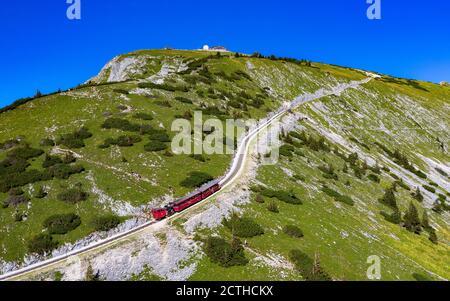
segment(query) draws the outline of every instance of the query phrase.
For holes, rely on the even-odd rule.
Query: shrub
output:
[[[368,176],[368,180],[369,179],[374,182],[376,183],[380,183],[380,179],[377,175],[373,174],[369,174]]]
[[[199,187],[208,182],[212,181],[214,178],[210,175],[206,173],[202,172],[191,172],[187,178],[181,182],[181,186],[188,188],[192,188]]]
[[[428,185],[423,185],[423,188],[432,193],[435,193],[436,191],[437,190],[433,187]]]
[[[399,225],[402,221],[401,213],[399,209],[394,209],[392,213],[390,214],[387,213],[383,211],[379,213],[385,218],[385,220],[394,224]]]
[[[294,148],[292,145],[285,144],[280,147],[279,152],[282,156],[291,157],[293,157],[293,153],[295,149]]]
[[[40,255],[44,255],[44,254],[49,252],[56,248],[58,246],[58,242],[54,241],[53,240],[52,236],[49,234],[39,234],[28,241],[27,245],[29,253],[36,253]]]
[[[212,262],[217,264],[223,267],[240,266],[246,265],[249,261],[245,258],[244,249],[240,240],[235,237],[231,243],[231,244],[222,238],[216,237],[209,237],[205,240],[203,249],[206,254]]]
[[[58,200],[63,201],[67,203],[74,204],[83,201],[87,200],[89,194],[85,192],[78,188],[73,188],[68,190],[67,190],[58,194],[57,197]]]
[[[349,205],[352,206],[354,205],[354,202],[349,196],[343,195],[336,191],[326,186],[323,186],[322,189],[323,192],[334,199],[336,201],[344,203]]]
[[[152,115],[151,114],[143,113],[137,113],[133,115],[134,118],[143,120],[148,121],[150,121],[154,119]]]
[[[75,214],[72,213],[68,214],[53,215],[49,217],[44,221],[43,225],[47,230],[49,234],[65,234],[75,229],[81,225],[81,218]]]
[[[300,272],[304,278],[308,278],[304,276],[307,276],[312,269],[313,264],[313,260],[306,254],[298,249],[294,249],[289,252],[289,258],[293,263],[298,271],[300,271]]]
[[[50,146],[51,147],[55,145],[55,144],[54,140],[53,140],[49,138],[45,138],[41,140],[40,143],[41,146],[48,146],[46,147]]]
[[[31,200],[29,198],[24,195],[11,195],[13,196],[9,196],[3,203],[3,207],[7,208],[8,207],[12,206],[16,207],[21,204],[27,203]]]
[[[297,249],[289,251],[289,258],[294,264],[296,268],[300,273],[305,280],[314,281],[328,281],[332,280],[328,273],[324,271],[320,264],[320,262],[317,255],[315,260],[312,260],[308,255]]]
[[[414,199],[415,199],[419,202],[423,202],[424,198],[424,197],[421,192],[419,187],[417,187],[416,191],[415,191],[411,194]]]
[[[165,143],[158,141],[150,141],[149,143],[144,146],[144,150],[150,152],[156,152],[160,151],[165,150],[167,149],[167,145]]]
[[[113,215],[104,215],[106,216],[101,216],[94,218],[91,222],[92,227],[97,231],[108,231],[116,227],[121,223],[121,219],[117,216]]]
[[[166,142],[170,142],[171,140],[168,134],[164,131],[153,131],[155,132],[151,133],[150,132],[149,139],[153,141]]]
[[[89,132],[88,129],[83,127],[79,130],[72,133],[61,135],[57,141],[58,146],[59,145],[63,145],[69,148],[74,149],[81,148],[85,146],[84,140],[89,138],[92,137],[92,133]]]
[[[273,201],[272,201],[268,204],[267,208],[270,212],[277,213],[279,213],[278,205]]]
[[[168,84],[157,84],[150,82],[143,82],[145,83],[140,83],[139,82],[138,87],[141,88],[158,89],[167,91],[172,92],[177,92],[175,91],[184,92],[189,92],[189,88],[186,86],[172,86]]]
[[[291,204],[299,205],[303,202],[299,199],[297,197],[294,193],[290,192],[282,191],[280,190],[278,191],[266,188],[262,188],[261,193],[263,196],[271,198],[276,198],[286,203]]]
[[[132,135],[134,136],[121,136],[116,139],[111,138],[107,138],[101,146],[100,144],[100,148],[107,148],[111,146],[112,145],[116,145],[122,147],[130,147],[134,145],[134,144],[142,141],[142,138],[136,135]]]
[[[413,232],[417,234],[420,234],[422,230],[422,224],[419,217],[417,209],[411,201],[408,211],[405,213],[404,218],[404,226],[408,231]]]
[[[76,174],[82,173],[85,170],[83,166],[79,165],[60,164],[55,164],[57,165],[52,166],[48,169],[48,173],[50,177],[54,177],[60,179],[68,179],[71,175]]]
[[[47,154],[42,165],[44,169],[45,168],[48,168],[57,164],[61,164],[63,162],[61,158],[57,156],[52,156]]]
[[[263,228],[253,220],[249,218],[244,217],[240,218],[234,213],[229,220],[224,218],[223,223],[228,229],[230,229],[233,235],[244,238],[248,238],[264,234]]]
[[[35,149],[28,146],[23,146],[25,147],[19,147],[14,149],[9,152],[8,151],[7,158],[29,160],[27,159],[35,158],[40,156],[45,152],[39,149]]]
[[[41,172],[37,170],[32,169],[19,173],[10,174],[5,178],[0,180],[0,192],[8,192],[11,188],[20,187],[28,184],[51,179],[51,175],[46,172]]]
[[[129,94],[129,91],[122,89],[114,89],[112,90],[116,93],[127,95]]]
[[[301,229],[296,226],[292,225],[285,225],[287,226],[283,227],[283,232],[288,235],[295,238],[300,238],[304,236],[304,235]]]
[[[35,194],[34,195],[35,198],[40,199],[41,199],[47,196],[47,193],[42,186],[39,186],[36,190]]]
[[[394,209],[398,209],[397,201],[395,195],[393,187],[388,189],[386,189],[384,194],[382,198],[378,200],[382,203]]]

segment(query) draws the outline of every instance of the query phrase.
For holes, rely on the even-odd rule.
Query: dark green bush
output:
[[[62,145],[73,149],[81,148],[85,146],[84,140],[89,138],[92,137],[92,133],[90,133],[88,129],[83,127],[79,130],[72,133],[62,135],[58,138],[57,143],[58,145]]]
[[[116,145],[122,147],[130,147],[134,145],[134,144],[142,141],[142,137],[135,135],[131,136],[121,136],[116,139],[111,138],[107,138],[101,146],[100,144],[100,148],[107,148],[111,146],[112,145]]]
[[[117,118],[109,118],[105,120],[106,121],[102,124],[102,128],[107,129],[119,129],[125,131],[134,132],[138,132],[141,130],[141,126],[138,124],[131,123],[131,122],[125,119]]]
[[[65,214],[53,215],[49,217],[44,221],[43,225],[47,230],[49,234],[65,234],[75,229],[81,225],[81,218],[75,214],[71,213],[69,214]]]
[[[39,149],[35,149],[28,146],[23,146],[25,147],[19,147],[14,149],[9,152],[8,152],[7,156],[8,158],[17,159],[22,159],[26,160],[40,156],[45,152]]]
[[[82,173],[85,170],[83,166],[79,165],[59,164],[55,164],[57,165],[51,166],[48,170],[48,174],[50,178],[53,177],[60,179],[68,179],[71,175],[76,174]]]
[[[121,94],[128,95],[129,93],[129,91],[122,89],[113,89],[114,92]]]
[[[159,141],[150,141],[149,143],[144,146],[144,150],[150,152],[156,152],[164,150],[166,150],[168,146],[164,143]]]
[[[106,216],[101,216],[94,218],[91,222],[92,227],[97,231],[108,231],[116,227],[121,223],[121,219],[117,216],[113,215],[104,215]]]
[[[286,203],[291,204],[298,205],[302,204],[302,200],[298,199],[296,195],[290,192],[282,191],[280,190],[278,191],[266,188],[262,188],[261,193],[264,196],[270,198],[276,198]]]
[[[167,84],[157,84],[150,82],[146,82],[144,83],[140,83],[139,82],[138,87],[141,88],[158,89],[167,91],[172,92],[177,92],[175,91],[184,92],[189,92],[189,88],[186,86],[174,86]]]
[[[16,173],[10,174],[6,177],[0,180],[0,192],[4,192],[4,193],[8,192],[11,188],[20,187],[32,183],[49,180],[53,177],[47,172],[42,172],[37,170],[31,169],[20,173]]]
[[[58,242],[54,241],[53,240],[52,236],[49,234],[39,234],[28,241],[27,245],[29,253],[36,253],[40,255],[43,255],[50,252],[58,246]]]
[[[295,150],[295,148],[291,145],[285,144],[281,146],[279,150],[280,155],[288,157],[293,157],[293,153]]]
[[[335,201],[341,202],[349,205],[352,206],[354,205],[354,202],[349,196],[343,195],[336,191],[326,186],[322,186],[322,191],[332,198],[334,198]]]
[[[300,273],[305,280],[310,281],[331,281],[332,279],[327,272],[323,269],[317,255],[315,260],[311,259],[308,255],[297,249],[289,251],[289,258],[294,264],[296,268]]]
[[[285,225],[287,226],[283,227],[283,232],[288,235],[295,238],[300,238],[304,236],[304,235],[301,229],[296,226],[292,225]]]
[[[180,183],[183,187],[189,188],[193,188],[202,186],[202,185],[211,181],[215,178],[208,174],[203,172],[199,172],[195,171],[196,172],[190,172],[187,178]]]
[[[234,214],[228,219],[224,218],[223,223],[232,233],[233,235],[244,238],[248,238],[264,234],[263,228],[253,220],[249,218],[244,217],[240,217]]]
[[[57,156],[52,156],[47,154],[42,165],[44,168],[48,168],[57,164],[61,164],[63,162],[61,158]]]
[[[423,185],[423,188],[430,192],[435,193],[436,191],[437,190],[433,187],[428,185]]]
[[[55,145],[55,143],[53,139],[47,138],[45,138],[41,140],[40,143],[41,146],[47,146],[47,147],[49,146],[50,147]]]
[[[152,115],[151,114],[143,113],[137,113],[133,115],[134,118],[143,120],[148,121],[150,121],[154,119]]]
[[[166,142],[171,142],[171,140],[169,136],[165,131],[161,131],[157,132],[156,131],[150,134],[149,135],[149,139],[153,141]]]
[[[67,203],[74,204],[83,201],[87,200],[89,195],[85,192],[78,188],[72,188],[58,194],[57,197],[58,200],[63,201]]]
[[[222,238],[216,237],[209,237],[205,240],[203,249],[206,255],[210,258],[211,262],[215,263],[223,267],[240,266],[246,265],[249,261],[245,258],[244,249],[239,239],[235,238],[231,243],[231,244]]]
[[[380,179],[377,175],[373,174],[370,174],[366,177],[372,181],[376,183],[380,183]]]

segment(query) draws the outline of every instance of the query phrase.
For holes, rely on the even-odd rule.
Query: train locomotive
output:
[[[151,213],[155,220],[161,220],[176,213],[178,213],[195,204],[205,199],[219,191],[221,187],[218,180],[209,183],[201,188],[195,192],[181,199],[174,202],[170,203],[166,206],[162,208],[154,209],[151,212]]]

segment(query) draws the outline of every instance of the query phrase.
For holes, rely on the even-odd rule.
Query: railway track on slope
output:
[[[328,96],[342,93],[346,90],[357,87],[370,81],[371,77],[361,80],[339,85],[330,90],[321,89],[313,93],[302,95],[298,97],[288,105],[283,107],[270,115],[264,120],[260,121],[257,126],[251,129],[247,135],[243,138],[234,158],[230,169],[224,177],[219,182],[222,187],[222,190],[234,182],[242,170],[247,156],[250,143],[257,135],[260,131],[267,127],[283,115],[303,104],[309,102]],[[62,262],[70,257],[105,247],[132,236],[156,224],[166,222],[178,215],[174,215],[163,221],[151,221],[124,232],[112,236],[81,248],[73,250],[65,254],[48,259],[7,273],[0,276],[0,281],[13,280],[44,268],[48,268]],[[214,194],[209,197],[183,211],[191,210],[211,198],[218,194]]]

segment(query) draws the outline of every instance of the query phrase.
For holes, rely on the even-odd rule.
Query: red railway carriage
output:
[[[152,210],[151,212],[155,220],[161,220],[175,212],[180,212],[193,205],[207,198],[215,193],[221,189],[221,188],[217,181],[209,184],[198,190],[200,191],[189,196],[176,202],[170,204],[164,208],[156,209]]]
[[[204,199],[210,196],[220,190],[220,188],[219,184],[216,184],[212,186],[206,190],[202,192],[202,199]]]

